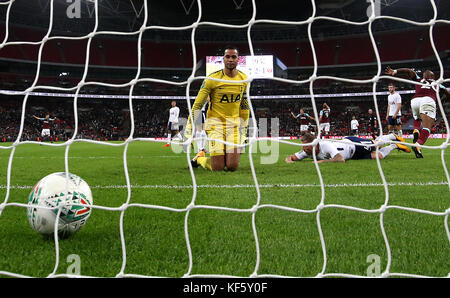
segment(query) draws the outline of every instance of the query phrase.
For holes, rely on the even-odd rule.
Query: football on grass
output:
[[[67,237],[76,232],[85,225],[91,213],[91,207],[93,203],[92,193],[89,186],[83,179],[76,175],[69,173],[66,179],[66,172],[57,172],[49,175],[41,179],[33,188],[28,199],[27,217],[32,228],[40,234],[49,235],[53,234],[55,230],[55,222],[59,213],[57,230],[60,237]]]

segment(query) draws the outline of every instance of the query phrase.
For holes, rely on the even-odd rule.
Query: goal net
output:
[[[258,18],[259,2],[254,0],[245,3],[251,8],[250,17],[242,24],[211,21],[203,10],[206,1],[180,1],[187,15],[197,8],[197,17],[191,24],[184,26],[153,25],[151,18],[153,11],[150,2],[130,1],[140,23],[131,26],[129,31],[101,31],[102,19],[110,17],[105,11],[113,6],[100,1],[74,0],[62,4],[57,0],[42,1],[42,14],[48,14],[47,31],[37,40],[29,41],[25,34],[12,36],[12,13],[17,1],[0,1],[3,12],[3,36],[0,45],[0,55],[11,63],[16,62],[13,54],[20,46],[37,48],[35,75],[28,80],[26,87],[17,89],[2,87],[1,97],[21,102],[20,113],[8,118],[17,126],[14,139],[3,139],[12,143],[0,144],[3,162],[1,172],[4,198],[0,205],[0,219],[19,226],[14,234],[8,226],[2,226],[3,238],[11,240],[18,233],[32,233],[17,222],[26,223],[26,194],[40,178],[27,171],[33,167],[27,162],[26,149],[39,147],[42,157],[37,161],[45,169],[77,174],[79,161],[94,166],[99,159],[118,159],[119,170],[103,170],[104,185],[91,185],[94,190],[93,216],[73,240],[62,240],[57,236],[43,244],[25,235],[21,241],[28,241],[26,249],[46,248],[45,260],[53,259],[53,270],[47,273],[24,269],[8,258],[8,244],[2,240],[1,248],[0,275],[18,277],[38,276],[57,277],[73,276],[158,277],[361,277],[373,276],[390,277],[448,277],[450,233],[448,224],[450,180],[447,167],[448,161],[449,127],[444,105],[438,94],[437,107],[445,133],[441,135],[441,142],[423,145],[423,149],[439,153],[438,168],[428,169],[426,163],[410,165],[411,172],[425,171],[423,175],[404,181],[394,179],[395,172],[407,179],[401,170],[386,174],[384,162],[377,157],[372,166],[373,182],[361,180],[344,165],[335,169],[316,163],[312,165],[297,164],[278,173],[277,166],[285,167],[284,158],[277,150],[276,162],[267,162],[267,169],[260,156],[262,148],[285,146],[290,153],[301,150],[300,143],[275,131],[268,138],[258,132],[262,124],[257,113],[258,101],[290,99],[310,108],[315,125],[319,127],[319,102],[325,97],[338,101],[345,98],[368,97],[377,119],[378,131],[381,135],[386,133],[380,105],[386,94],[380,91],[388,80],[413,87],[420,84],[404,78],[388,76],[383,72],[387,64],[382,58],[373,27],[383,21],[404,25],[425,28],[429,34],[425,38],[432,50],[431,55],[437,63],[435,86],[449,83],[446,70],[435,42],[436,26],[449,26],[450,20],[441,18],[435,1],[429,0],[430,19],[422,20],[380,14],[380,1],[370,0],[358,20],[321,15],[317,11],[329,2],[310,1],[311,14],[305,18],[285,20]],[[185,107],[185,118],[189,117],[198,86],[207,76],[198,74],[198,68],[203,67],[197,53],[203,45],[196,42],[199,30],[207,26],[226,31],[240,30],[246,32],[245,41],[250,56],[258,55],[254,45],[255,28],[262,26],[288,26],[306,28],[306,42],[311,48],[312,66],[303,69],[309,74],[296,79],[276,76],[264,80],[290,89],[301,88],[307,92],[290,95],[282,90],[269,96],[252,91],[262,81],[249,75],[247,93],[251,116],[248,143],[241,145],[248,157],[248,170],[242,184],[239,171],[223,175],[194,169],[190,162],[194,152],[191,146],[199,139],[191,138],[180,142],[187,146],[186,153],[173,144],[172,154],[183,157],[183,169],[189,174],[190,184],[176,183],[180,176],[175,171],[164,178],[176,181],[162,181],[157,171],[165,171],[165,161],[155,165],[159,152],[149,162],[138,148],[139,144],[165,144],[166,139],[157,135],[139,135],[140,130],[153,124],[144,108],[146,103],[161,105],[175,99]],[[323,35],[314,33],[314,26],[321,22],[354,27],[369,40],[375,59],[373,74],[368,79],[348,78],[333,74],[332,70],[321,75],[322,64],[317,54],[319,41],[324,41]],[[143,42],[150,33],[154,39],[162,31],[171,33],[190,32],[191,70],[186,80],[179,80],[177,68],[160,67],[160,72],[168,72],[173,79],[151,77],[143,65],[145,59],[158,60],[164,50],[147,49]],[[53,142],[42,142],[28,138],[25,128],[30,122],[30,107],[52,97],[64,100],[66,104],[58,109],[72,109],[73,127],[67,133],[67,139]],[[85,46],[76,59],[83,62],[78,81],[70,86],[56,86],[45,83],[47,63],[43,63],[44,52],[59,41],[82,41]],[[119,99],[128,119],[128,136],[117,142],[91,136],[86,126],[84,104],[91,99],[109,108],[111,99]],[[120,253],[116,249],[111,255],[121,265],[105,274],[98,268],[85,275],[83,270],[93,262],[81,258],[81,272],[64,271],[67,254],[79,254],[71,249],[71,241],[80,243],[100,241],[103,236],[107,242],[113,238],[120,243]],[[108,43],[99,46],[98,38],[120,40],[109,45],[116,48],[123,40],[123,54],[114,57],[136,62],[137,67],[115,67],[120,61],[104,61],[104,72],[119,77],[117,70],[133,74],[129,80],[97,81],[89,77],[92,60]],[[438,256],[431,269],[401,272],[399,263],[425,258],[408,251],[413,256],[403,256],[401,250],[421,237],[439,238],[425,257]],[[62,10],[75,26],[78,18],[89,18],[92,31],[79,36],[55,34],[55,27],[62,26],[56,10]],[[333,82],[344,85],[365,85],[369,89],[363,93],[349,92],[322,93],[317,91],[323,82]],[[173,91],[185,89],[185,95],[153,95],[138,88],[146,84],[170,86]],[[176,269],[160,268],[152,261],[166,256],[173,259],[163,264]],[[150,241],[139,245],[139,238],[146,233],[154,233]],[[117,190],[121,190],[121,203],[112,203],[106,197],[118,195]],[[114,174],[122,177],[123,185],[109,185],[109,181],[115,181]],[[117,93],[95,93],[100,88],[109,88]],[[185,59],[185,54],[180,50],[172,60]],[[107,188],[100,198],[96,197],[96,188]],[[73,154],[80,149],[93,160]],[[315,149],[322,134],[319,129],[317,139],[311,143]],[[207,201],[210,196],[221,196],[222,201]],[[131,51],[126,37],[135,37]],[[95,152],[109,148],[112,156]],[[141,170],[129,169],[139,165],[138,157],[142,159]],[[413,164],[415,160],[399,160],[395,162]],[[340,196],[344,193],[351,198],[340,201]],[[371,200],[376,198],[380,204],[375,208]],[[157,234],[157,229],[166,229],[165,235]],[[102,214],[103,223],[95,219],[97,214]],[[225,40],[222,45],[233,44],[235,40]],[[415,191],[409,194],[403,193],[402,188]],[[89,144],[91,149],[82,149],[82,144]],[[401,48],[394,37],[390,42]],[[112,113],[109,118],[113,124],[116,116]],[[239,1],[233,1],[237,8],[242,8]],[[362,188],[370,190],[360,197]],[[172,250],[185,252],[174,256]],[[57,168],[48,165],[54,161],[58,164]],[[139,214],[137,210],[146,210],[146,215]],[[148,260],[152,270],[145,269]],[[440,177],[429,176],[438,171]],[[12,66],[10,76],[17,69]],[[180,241],[170,239],[181,236]],[[251,256],[241,260],[241,255]],[[110,250],[104,246],[97,249]],[[240,201],[244,195],[248,200]],[[164,197],[166,204],[158,198]],[[354,258],[344,261],[340,258]]]

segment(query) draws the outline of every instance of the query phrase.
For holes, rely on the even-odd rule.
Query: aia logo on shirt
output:
[[[220,103],[232,103],[237,102],[241,100],[241,94],[236,94],[238,95],[232,94],[223,94],[221,100],[220,98]]]

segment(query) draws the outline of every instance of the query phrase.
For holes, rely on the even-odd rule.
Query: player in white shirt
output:
[[[393,83],[389,83],[388,87],[389,91],[387,108],[386,119],[388,123],[388,129],[389,133],[395,133],[401,136],[402,135],[402,131],[401,112],[402,102],[400,94],[396,92],[395,87]]]
[[[383,146],[388,142],[392,141],[405,142],[403,138],[393,134],[389,134],[378,138],[375,142],[368,139],[364,139],[353,136],[344,137],[344,142],[336,142],[320,139],[315,148],[316,156],[318,163],[331,162],[344,162],[350,159],[356,160],[361,159],[377,159],[375,143],[377,147],[382,147],[378,151],[378,158],[382,159],[389,155],[394,148],[408,153],[412,150],[404,144],[394,143],[384,147]],[[290,163],[313,157],[313,145],[308,145],[303,147],[303,150],[286,157],[285,162]],[[302,141],[303,144],[307,144],[311,143],[315,140],[315,136],[308,133],[303,136]]]
[[[167,143],[162,147],[169,147],[172,139],[172,135],[174,132],[175,136],[174,139],[177,138],[181,140],[183,139],[179,133],[179,117],[180,111],[179,107],[176,106],[176,101],[172,101],[171,104],[172,106],[169,111],[169,116],[168,125],[167,132],[168,130]]]
[[[355,116],[352,116],[352,119],[350,124],[351,130],[352,135],[358,135],[359,122],[357,121]]]

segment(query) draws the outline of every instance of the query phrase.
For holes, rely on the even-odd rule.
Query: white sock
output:
[[[201,142],[202,140],[200,139],[201,135],[199,131],[196,131],[194,135],[194,138],[197,139],[196,142],[197,147],[197,151],[198,153],[201,149]]]
[[[166,143],[170,143],[171,137],[171,133],[168,133],[168,138],[167,136],[168,142]]]
[[[205,131],[203,129],[201,132],[197,132],[196,137],[199,138],[197,142],[198,149],[198,153],[199,152],[205,148],[206,140],[207,136]]]
[[[391,133],[391,134],[380,136],[375,140],[379,142],[379,146],[382,146],[386,144],[387,142],[396,140],[396,139],[395,135]]]
[[[379,150],[380,153],[383,157],[384,158],[391,153],[392,150],[397,148],[398,147],[394,144],[391,144],[391,145],[384,147],[380,149]]]
[[[202,149],[204,150],[206,146],[207,142],[207,136],[208,138],[206,131],[204,130],[203,129],[201,133],[202,139]]]
[[[386,136],[390,139],[388,140],[396,140],[396,137],[393,133]]]

